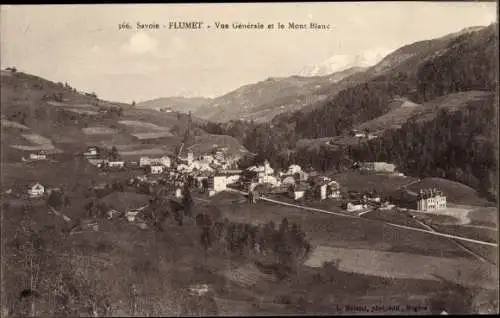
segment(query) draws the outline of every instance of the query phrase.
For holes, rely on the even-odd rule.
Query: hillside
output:
[[[2,155],[4,161],[19,162],[23,156],[27,157],[31,151],[45,150],[50,153],[69,153],[73,154],[85,151],[87,146],[93,145],[108,148],[115,146],[123,156],[152,155],[159,155],[173,152],[183,140],[189,118],[194,122],[193,133],[206,142],[216,141],[222,146],[227,146],[234,152],[241,152],[242,146],[235,140],[226,145],[217,138],[212,138],[202,130],[195,127],[202,122],[195,117],[173,112],[168,113],[134,107],[126,104],[115,103],[102,100],[93,94],[80,92],[66,84],[52,82],[39,77],[19,72],[1,71],[2,141]]]
[[[234,91],[214,99],[207,105],[198,109],[194,114],[202,118],[209,119],[213,121],[222,122],[238,119],[247,120],[254,120],[260,122],[268,121],[278,114],[297,110],[314,103],[323,100],[343,87],[346,87],[351,83],[347,81],[337,88],[337,84],[344,79],[349,77],[364,70],[364,68],[354,67],[327,76],[307,77],[295,76],[280,78],[268,78],[267,80],[244,86]]]
[[[442,177],[468,185],[481,193],[481,195],[493,200],[497,198],[498,181],[496,177],[498,170],[498,135],[497,106],[494,93],[470,91],[447,95],[424,104],[420,111],[414,115],[399,129],[387,131],[384,135],[379,138],[351,147],[351,153],[355,160],[370,161],[391,161],[398,165],[405,174],[423,177]]]
[[[359,72],[339,82],[350,81],[348,86],[318,102],[295,112],[279,114],[269,123],[254,124],[236,121],[226,124],[205,126],[208,132],[233,135],[260,159],[266,158],[275,166],[284,167],[293,162],[323,170],[349,168],[353,161],[389,161],[398,164],[406,174],[419,177],[438,176],[466,184],[492,199],[496,196],[496,162],[498,158],[496,109],[495,96],[497,85],[497,66],[496,51],[497,23],[486,27],[469,28],[440,38],[409,44],[391,53],[379,63],[364,72]],[[372,130],[378,137],[368,142],[349,136],[354,128]]]
[[[364,73],[365,81],[342,91],[309,113],[301,111],[280,115],[273,119],[273,124],[294,124],[296,133],[303,138],[318,138],[339,135],[346,132],[355,126],[385,114],[390,110],[391,99],[402,97],[416,103],[422,103],[451,93],[472,90],[494,90],[496,81],[495,42],[496,24],[478,30],[462,32],[442,38],[414,43],[401,48],[390,54],[379,63]]]
[[[389,111],[380,116],[356,126],[353,128],[362,131],[367,131],[376,136],[382,136],[386,131],[397,130],[410,120],[418,123],[424,123],[434,120],[439,112],[444,110],[450,113],[460,110],[476,102],[480,103],[492,98],[492,93],[485,91],[466,91],[442,96],[422,104],[416,104],[404,98],[396,98],[388,104]],[[362,141],[366,141],[366,139],[361,139],[348,135],[335,136],[337,137],[312,139],[308,141],[311,144],[321,143],[326,142],[331,145],[355,145]]]
[[[439,189],[446,193],[448,201],[459,204],[464,204],[481,206],[488,202],[485,199],[480,197],[475,189],[460,183],[440,178],[425,178],[418,182],[412,184],[407,187],[408,190],[418,193],[419,189],[425,189],[434,187]]]
[[[190,112],[195,113],[202,107],[210,103],[212,99],[208,98],[200,97],[184,98],[186,97],[164,97],[155,99],[141,102],[136,105],[137,108],[141,108],[158,110],[171,111],[178,112],[186,114]]]

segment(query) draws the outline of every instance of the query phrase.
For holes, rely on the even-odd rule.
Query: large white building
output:
[[[421,189],[419,194],[417,198],[416,205],[417,210],[424,211],[436,211],[446,209],[447,205],[447,201],[446,197],[443,192],[436,189],[431,189],[425,190]]]
[[[150,173],[153,174],[160,174],[164,172],[164,168],[166,168],[162,165],[151,165],[150,168]]]
[[[340,186],[338,182],[335,181],[331,181],[327,183],[327,197],[330,198],[337,199],[341,197]]]
[[[225,175],[213,175],[208,178],[209,188],[209,190],[213,190],[216,192],[218,192],[226,190],[227,188],[228,181]]]
[[[113,168],[123,168],[125,163],[123,162],[125,161],[111,161],[107,162],[108,167]]]

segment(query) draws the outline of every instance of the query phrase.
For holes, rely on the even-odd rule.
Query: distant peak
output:
[[[392,51],[391,49],[381,47],[363,51],[357,54],[350,55],[344,54],[335,55],[320,63],[307,66],[299,72],[299,76],[322,76],[331,74],[353,68],[363,68],[370,67],[376,64],[380,61]]]

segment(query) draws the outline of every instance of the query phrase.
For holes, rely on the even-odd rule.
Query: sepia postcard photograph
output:
[[[1,317],[100,317],[392,315],[499,314],[498,227],[498,144],[499,42],[496,1],[444,2],[348,2],[0,5],[1,199]]]

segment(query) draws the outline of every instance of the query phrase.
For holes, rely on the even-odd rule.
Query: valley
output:
[[[54,82],[12,67],[2,69],[0,80],[1,116],[2,316],[217,316],[221,315],[452,314],[498,313],[498,77],[494,38],[498,38],[497,23],[405,45],[393,51],[373,50],[373,55],[335,56],[317,66],[305,67],[300,76],[272,77],[244,86],[217,97],[164,97],[129,103],[106,101],[93,92],[82,91],[65,82]],[[182,39],[168,39],[175,50],[166,55],[164,47],[150,37],[138,44],[132,40],[117,50],[131,61],[150,54],[165,63],[188,52]],[[289,24],[298,33],[331,27],[328,23]],[[229,25],[216,22],[216,34],[230,34]],[[190,25],[173,24],[177,32]],[[200,63],[199,68],[213,73],[211,68]],[[221,45],[216,37],[211,46]],[[96,45],[90,55],[101,49]]]

